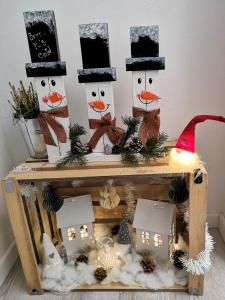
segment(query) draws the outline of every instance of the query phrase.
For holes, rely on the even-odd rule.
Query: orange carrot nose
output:
[[[50,93],[49,93],[48,97],[51,102],[54,103],[59,101],[63,99],[63,96],[59,93],[54,91]]]
[[[92,108],[97,109],[101,111],[101,110],[105,110],[106,106],[106,104],[103,100],[99,99],[100,100],[93,100],[88,103]]]
[[[138,94],[138,98],[141,98],[143,100],[150,100],[152,101],[160,99],[160,97],[156,94],[152,92],[147,90],[144,90],[140,93],[142,94]]]

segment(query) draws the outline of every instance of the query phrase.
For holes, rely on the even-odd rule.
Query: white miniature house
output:
[[[61,231],[63,242],[67,252],[67,255],[71,255],[75,253],[80,249],[91,244],[93,237],[93,228],[94,214],[92,204],[92,200],[91,195],[86,195],[82,196],[74,197],[66,199],[63,206],[57,213],[57,224]]]
[[[175,205],[168,203],[155,201],[144,199],[138,199],[134,217],[133,226],[136,230],[136,250],[149,250],[155,254],[158,258],[164,260],[169,258],[172,253],[174,249],[175,237],[175,220],[176,216],[175,211]]]

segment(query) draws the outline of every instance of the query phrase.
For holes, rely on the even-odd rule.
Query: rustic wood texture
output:
[[[207,174],[203,174],[203,183],[199,184],[194,183],[194,173],[190,174],[189,195],[189,257],[193,258],[205,248],[205,230],[206,216],[207,206],[206,208],[207,203],[206,198],[207,200],[207,187],[208,183]],[[189,273],[189,293],[194,294],[202,295],[204,286],[204,276],[194,276]]]
[[[24,272],[25,278],[29,292],[35,291],[37,293],[42,293],[43,291],[41,287],[40,279],[38,271],[37,261],[36,260],[35,255],[27,222],[24,209],[19,187],[17,182],[14,178],[12,181],[13,192],[7,192],[4,180],[2,186],[8,210],[10,220],[15,238],[21,261]]]
[[[95,221],[96,224],[113,224],[118,223],[122,212],[126,210],[124,199],[124,184],[129,181],[133,182],[136,188],[138,197],[143,198],[161,201],[168,201],[168,191],[171,180],[176,176],[185,175],[190,186],[190,232],[189,236],[190,244],[190,257],[195,257],[204,247],[206,207],[207,172],[200,163],[190,166],[166,162],[165,164],[151,165],[144,165],[137,168],[130,168],[119,165],[100,164],[96,163],[90,167],[82,168],[73,167],[62,169],[56,169],[51,165],[44,163],[36,163],[24,164],[39,171],[13,174],[15,182],[27,182],[34,181],[41,189],[41,182],[48,180],[53,184],[59,194],[64,197],[71,197],[90,193],[93,198]],[[99,206],[99,190],[108,178],[113,178],[118,193],[121,199],[120,205],[113,210],[107,211]],[[58,231],[56,216],[54,212],[50,212],[50,224],[49,221],[49,216],[41,209],[43,200],[40,189],[37,197],[41,216],[46,220],[42,220],[44,228],[50,232],[55,244],[60,241],[60,235]],[[203,293],[203,277],[199,277],[189,276],[189,292],[197,291],[199,295]],[[203,183],[199,185],[193,183],[194,170],[200,168],[203,174]],[[76,187],[72,187],[71,180],[80,180],[80,186]],[[27,242],[26,247],[31,248],[30,253],[34,252],[32,245]],[[21,196],[17,193],[16,197],[18,205],[21,200]],[[29,210],[33,224],[32,208],[30,206]],[[39,281],[37,281],[36,289],[39,290]],[[21,219],[20,222],[26,223],[26,220]],[[36,265],[29,267],[35,269]],[[178,208],[178,216],[181,214]],[[37,244],[37,252],[39,252],[38,246]],[[35,282],[33,277],[31,282]],[[29,236],[30,242],[32,238]],[[36,245],[36,238],[34,238],[35,242]],[[26,274],[26,267],[24,271]]]
[[[41,244],[42,238],[42,231],[40,226],[39,219],[35,203],[33,199],[29,198],[26,199],[26,203],[28,210],[29,217],[31,224],[31,228],[35,243],[35,246],[37,250],[38,257],[38,261],[41,261],[42,255],[42,242]]]

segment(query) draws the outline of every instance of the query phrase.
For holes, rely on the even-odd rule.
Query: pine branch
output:
[[[124,147],[124,146],[129,138],[135,134],[137,132],[139,123],[140,123],[140,119],[132,117],[124,117],[122,118],[124,125],[128,126],[126,131],[120,139],[118,143],[119,148],[120,147]]]
[[[73,153],[70,151],[68,151],[66,156],[59,161],[56,166],[59,168],[66,166],[64,165],[72,164],[76,163],[81,166],[85,166],[87,162],[87,160],[83,153]]]
[[[128,149],[123,149],[121,153],[121,160],[123,164],[134,167],[137,167],[139,163],[137,155]]]
[[[79,125],[80,124],[75,123],[74,125],[70,127],[69,136],[69,138],[71,142],[71,150],[67,152],[66,156],[60,160],[57,164],[57,167],[60,168],[68,164],[76,163],[77,164],[81,166],[85,166],[87,162],[87,160],[85,156],[88,152],[89,150],[87,145],[82,143],[80,139],[80,136],[85,135],[86,131],[84,127]]]
[[[142,155],[146,162],[148,162],[152,159],[155,160],[164,157],[166,154],[167,156],[168,151],[166,147],[163,147],[163,143],[167,140],[167,135],[163,132],[161,133],[159,133],[158,138],[149,138],[146,142],[146,147],[143,148],[140,153]]]

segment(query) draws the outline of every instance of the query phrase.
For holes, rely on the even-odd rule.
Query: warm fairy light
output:
[[[171,151],[171,158],[173,161],[187,165],[193,164],[194,163],[198,160],[198,157],[196,153],[192,153],[188,151],[179,149],[180,148],[173,148]]]
[[[109,270],[113,268],[115,266],[119,264],[119,258],[113,246],[113,241],[111,238],[107,237],[103,237],[98,241],[98,245],[100,249],[98,250],[97,259],[97,263],[98,265],[103,267],[107,270]]]

